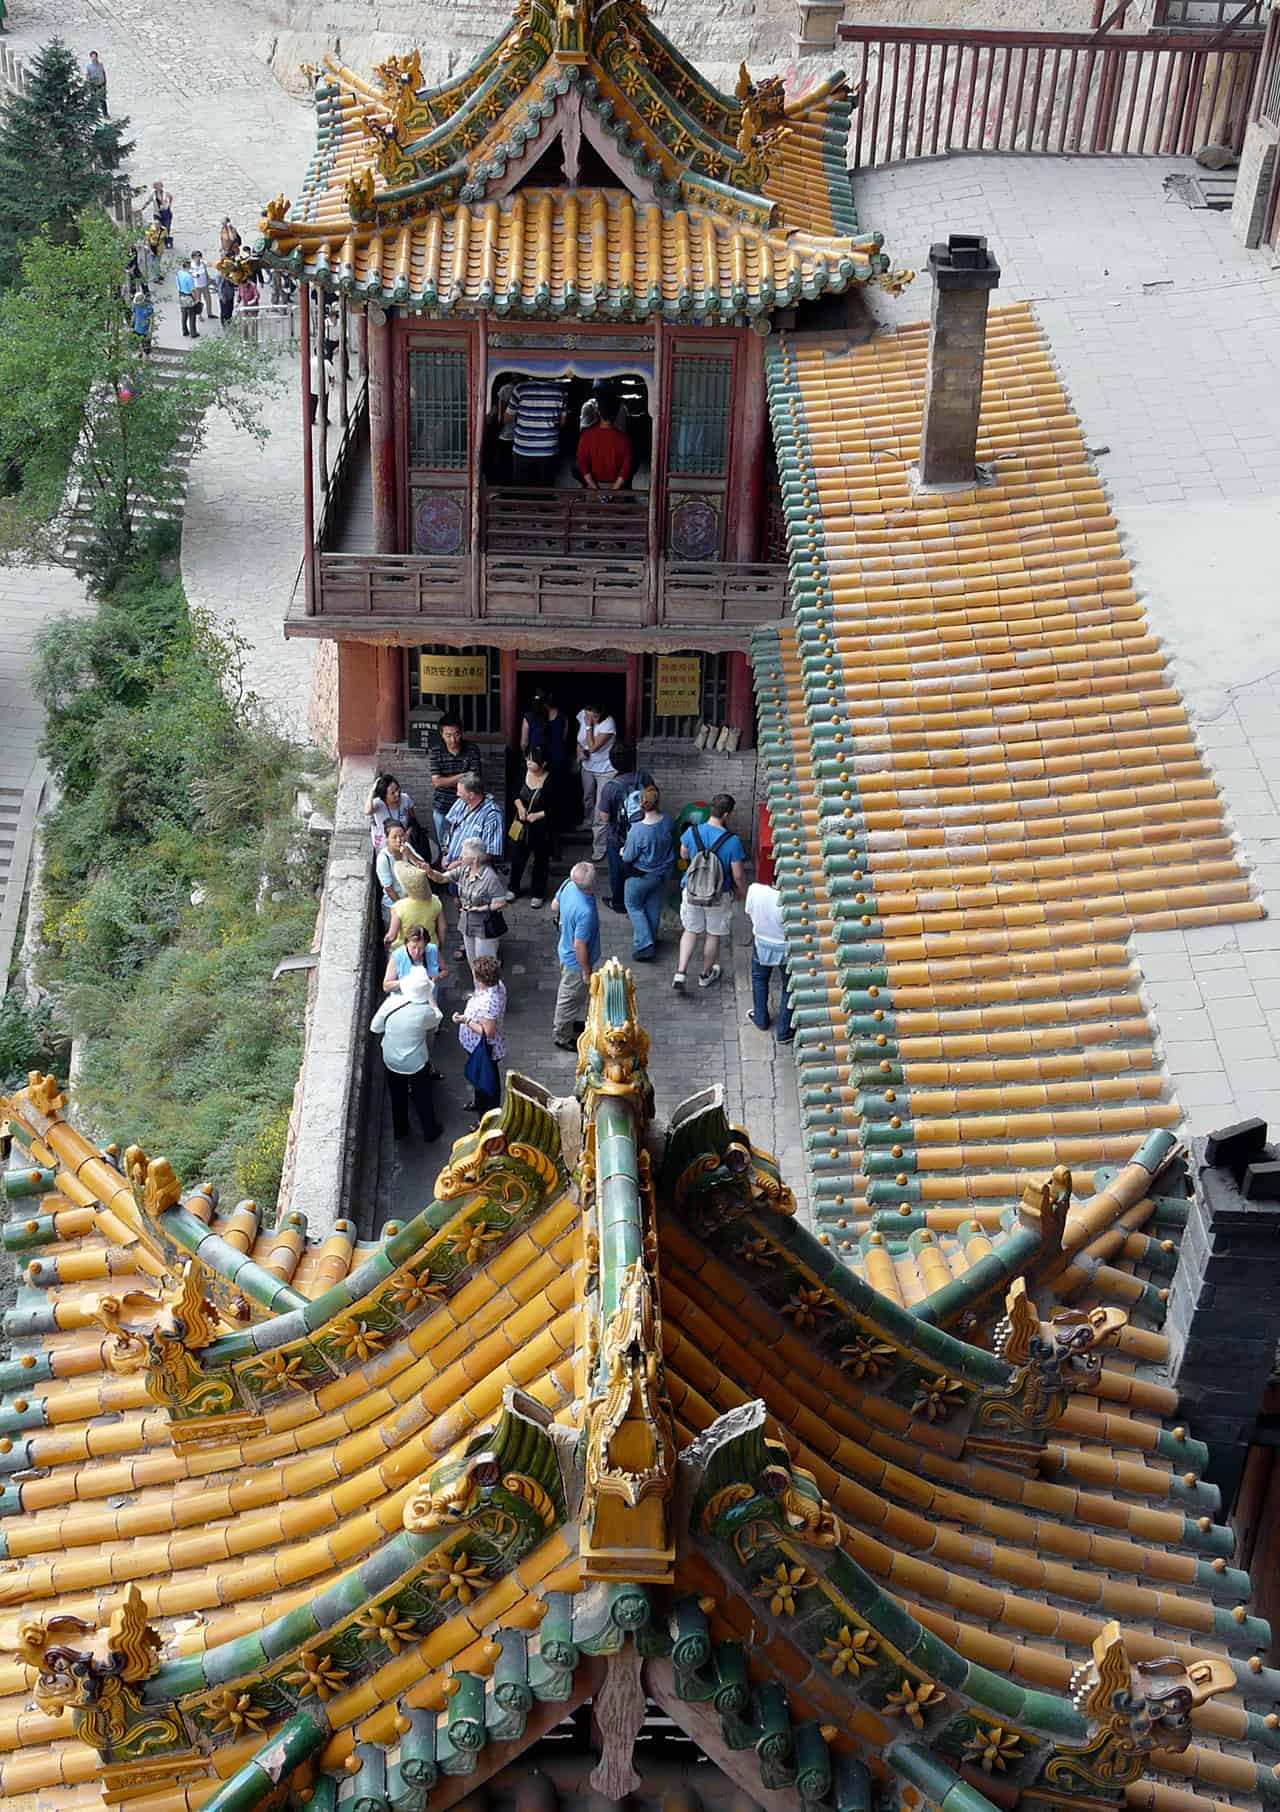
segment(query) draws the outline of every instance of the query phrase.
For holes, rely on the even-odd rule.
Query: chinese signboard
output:
[[[655,679],[654,716],[690,717],[700,715],[702,690],[702,666],[700,657],[658,655],[655,664]]]
[[[421,695],[484,696],[488,687],[487,657],[483,654],[471,655],[419,653],[419,687]]]

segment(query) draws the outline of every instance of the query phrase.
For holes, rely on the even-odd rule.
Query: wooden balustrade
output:
[[[473,614],[471,561],[466,557],[321,553],[316,556],[316,616],[347,622],[392,622],[415,616],[464,621],[474,616],[493,623],[607,623],[634,629],[653,625],[649,619],[650,567],[644,558],[488,554],[481,561],[478,603]],[[729,629],[783,620],[788,608],[787,567],[760,563],[701,563],[667,561],[659,565],[655,617],[658,627]]]
[[[862,95],[853,126],[853,163],[860,168],[966,151],[1071,154],[1188,154],[1208,140],[1241,150],[1262,40],[1258,32],[1153,32],[1149,34],[1016,32],[845,24],[840,37],[853,47],[851,74]]]
[[[483,543],[488,554],[539,554],[592,557],[617,556],[643,559],[647,550],[649,495],[635,492],[601,493],[588,490],[488,488],[483,494]]]

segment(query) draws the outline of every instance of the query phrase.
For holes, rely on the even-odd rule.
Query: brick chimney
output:
[[[1225,1508],[1233,1499],[1280,1339],[1280,1145],[1268,1142],[1266,1122],[1256,1118],[1218,1131],[1204,1141],[1192,1140],[1192,1193],[1164,1326],[1170,1344],[1169,1375],[1195,1434],[1210,1445],[1211,1460],[1204,1476],[1220,1487]]]
[[[925,486],[968,486],[975,482],[977,435],[983,376],[989,292],[999,284],[1000,270],[981,235],[951,234],[946,243],[931,246],[928,265],[934,279],[928,372],[923,415],[918,481]]]

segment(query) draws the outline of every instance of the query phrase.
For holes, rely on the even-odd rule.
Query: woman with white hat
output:
[[[434,984],[424,968],[414,966],[401,980],[399,992],[390,994],[375,1013],[369,1030],[381,1037],[382,1057],[392,1112],[394,1134],[397,1139],[406,1137],[410,1131],[408,1108],[411,1097],[428,1144],[441,1137],[443,1131],[435,1111],[430,1070],[428,1039],[441,1024],[441,1014],[436,1004]]]

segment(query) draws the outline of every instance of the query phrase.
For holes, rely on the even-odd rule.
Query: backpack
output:
[[[722,831],[713,844],[708,847],[703,841],[701,833],[704,826],[694,826],[698,847],[688,869],[685,888],[686,897],[691,904],[707,907],[716,905],[725,890],[725,872],[718,852],[735,833],[727,829]]]
[[[643,788],[653,784],[651,777],[645,770],[638,770],[633,777],[634,784],[624,793],[620,791],[616,794],[612,814],[612,826],[615,839],[620,847],[625,843],[631,826],[644,818],[641,797]]]

